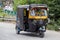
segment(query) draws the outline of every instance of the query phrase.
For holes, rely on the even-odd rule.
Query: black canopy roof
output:
[[[47,9],[47,5],[45,4],[31,4],[29,5],[19,5],[18,8],[24,8],[35,7],[46,7]]]
[[[31,4],[30,7],[46,7],[47,9],[47,5],[45,4]]]

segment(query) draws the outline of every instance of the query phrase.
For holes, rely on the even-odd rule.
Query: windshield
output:
[[[30,11],[30,15],[33,16],[47,16],[47,11],[44,9],[34,9]]]

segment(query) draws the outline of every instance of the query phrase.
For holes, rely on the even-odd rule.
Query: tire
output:
[[[18,27],[16,27],[16,34],[20,34],[20,28]]]
[[[39,37],[42,38],[44,38],[44,32],[40,32],[42,33],[39,33]]]

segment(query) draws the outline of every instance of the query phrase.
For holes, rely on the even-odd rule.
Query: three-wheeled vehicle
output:
[[[44,37],[44,33],[46,30],[46,26],[48,21],[47,18],[48,20],[47,9],[47,5],[45,4],[31,4],[29,5],[19,5],[17,8],[17,12],[16,25],[16,33],[19,34],[21,32],[19,31],[24,31],[31,32],[38,33],[40,37]]]

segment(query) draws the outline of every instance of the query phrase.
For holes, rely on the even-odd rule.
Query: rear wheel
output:
[[[20,34],[20,28],[18,27],[16,27],[16,33],[19,34]]]
[[[20,31],[16,31],[17,34],[20,34]]]

